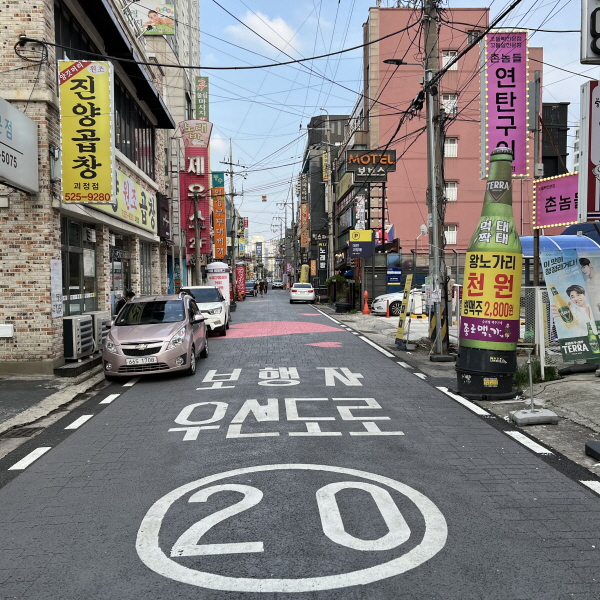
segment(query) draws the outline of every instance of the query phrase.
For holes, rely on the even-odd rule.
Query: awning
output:
[[[117,19],[108,0],[102,0],[96,5],[98,10],[94,14],[94,24],[98,30],[103,32],[103,37],[106,53],[111,56],[138,61],[141,60],[133,48],[122,26]],[[159,94],[145,66],[140,64],[129,62],[120,62],[120,66],[130,78],[137,91],[138,99],[146,103],[157,120],[157,127],[163,129],[175,129],[176,125],[171,115]]]
[[[574,249],[583,252],[600,252],[600,245],[593,240],[585,236],[571,235],[558,235],[554,236],[540,236],[540,252],[545,251],[550,251]],[[523,258],[533,258],[533,236],[525,236],[520,238],[523,252]]]

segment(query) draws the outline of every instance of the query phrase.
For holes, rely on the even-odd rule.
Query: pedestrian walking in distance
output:
[[[256,297],[257,297],[258,293],[259,285],[257,281],[255,281],[253,288],[253,296]]]
[[[259,284],[259,289],[261,297],[263,296],[265,288],[265,284],[264,280],[261,280]]]

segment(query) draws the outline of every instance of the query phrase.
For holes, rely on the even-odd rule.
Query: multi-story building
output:
[[[569,129],[568,124],[568,114],[569,102],[555,102],[553,103],[543,103],[542,108],[542,116],[544,127],[542,130],[542,162],[544,166],[544,177],[552,177],[563,174],[568,172],[567,164],[568,150],[567,138]]]
[[[169,79],[171,70],[154,64],[175,61],[182,49],[187,55],[179,61],[188,64],[196,53],[197,1],[194,14],[192,0],[180,3],[191,11],[183,20],[193,26],[179,36],[172,35],[150,37],[127,9],[132,3],[125,0],[106,0],[92,3],[81,0],[17,0],[2,7],[2,19],[11,26],[2,29],[0,96],[19,112],[19,121],[33,120],[37,138],[37,158],[25,184],[12,182],[13,187],[0,187],[0,373],[27,373],[50,374],[65,363],[64,322],[74,317],[100,310],[112,315],[115,301],[129,288],[138,294],[160,294],[168,290],[167,262],[169,237],[168,169],[165,153],[176,125],[162,92],[169,89],[169,101],[179,120],[189,111],[189,80],[178,69],[177,82]],[[88,86],[88,93],[71,112],[82,115],[93,93],[87,75],[77,82],[69,79],[82,68],[91,73],[102,72],[107,61],[114,72],[112,105],[108,112],[113,118],[114,151],[106,164],[116,184],[109,203],[97,204],[66,201],[64,174],[79,163],[90,178],[95,158],[91,116],[80,134],[87,140],[61,139],[59,101],[62,89]],[[81,61],[68,72],[56,60]],[[75,163],[66,161],[65,155],[81,152]],[[182,24],[173,18],[173,27]]]

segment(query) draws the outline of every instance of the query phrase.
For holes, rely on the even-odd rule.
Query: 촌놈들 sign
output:
[[[482,153],[484,164],[482,178],[486,178],[490,168],[489,157],[492,150],[498,147],[507,147],[513,151],[512,176],[527,176],[529,171],[527,115],[528,91],[528,48],[527,31],[498,31],[489,33],[485,37],[485,101],[486,117],[482,122],[485,138],[485,149]]]
[[[571,173],[534,181],[533,220],[533,228],[539,228],[555,226],[565,226],[578,223],[578,173]]]

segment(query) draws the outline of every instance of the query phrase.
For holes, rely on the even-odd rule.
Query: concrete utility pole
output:
[[[435,310],[435,353],[430,358],[435,361],[437,356],[443,356],[448,354],[447,327],[444,334],[442,327],[442,313],[448,324],[446,285],[446,276],[443,251],[444,244],[443,199],[444,189],[441,172],[441,130],[439,97],[437,84],[430,84],[439,71],[437,25],[437,9],[436,0],[426,0],[424,7],[424,24],[426,57],[425,68],[425,82],[427,121],[428,188],[427,196],[430,257],[430,270],[432,282],[432,294]]]
[[[232,143],[230,138],[229,176],[230,195],[232,210],[232,230],[233,235],[231,240],[232,244],[232,278],[233,302],[235,302],[237,298],[237,275],[236,271],[237,253],[237,249],[236,245],[237,239],[237,219],[234,199],[235,195],[234,191],[233,174]]]

